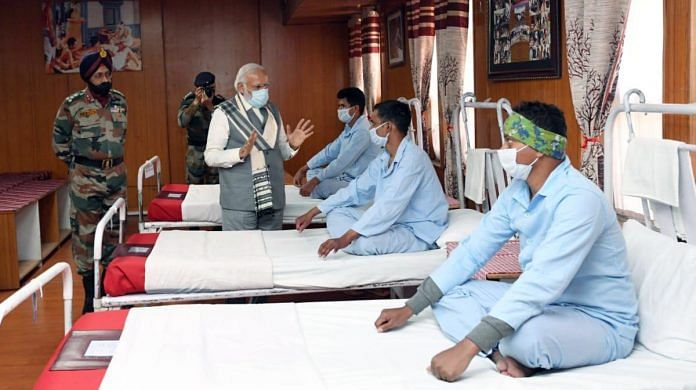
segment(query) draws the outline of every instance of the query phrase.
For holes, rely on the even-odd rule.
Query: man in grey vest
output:
[[[268,101],[269,87],[269,78],[265,69],[257,64],[250,63],[240,67],[234,84],[238,93],[215,109],[211,120],[205,154],[206,165],[219,168],[220,202],[222,210],[223,230],[279,230],[282,226],[283,211],[285,202],[283,161],[292,158],[305,140],[314,133],[310,120],[301,119],[293,131],[286,124],[287,132],[283,129],[283,123],[278,109]]]

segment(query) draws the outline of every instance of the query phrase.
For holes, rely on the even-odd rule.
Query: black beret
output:
[[[204,87],[212,84],[215,83],[215,77],[212,73],[205,71],[200,73],[195,77],[194,82],[194,86],[199,87]]]

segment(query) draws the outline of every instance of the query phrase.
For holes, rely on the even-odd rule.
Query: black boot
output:
[[[94,311],[93,305],[94,295],[94,274],[90,274],[89,276],[82,276],[83,286],[85,294],[84,304],[83,307],[82,314],[89,313]]]

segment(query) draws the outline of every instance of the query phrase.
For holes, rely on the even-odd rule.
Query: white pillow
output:
[[[640,324],[638,341],[651,351],[670,358],[696,362],[696,246],[678,242],[668,237],[653,231],[630,219],[624,224],[623,231],[627,246],[627,255],[630,272],[638,296]]]
[[[484,214],[472,209],[455,209],[449,211],[449,219],[448,226],[436,242],[443,249],[448,241],[460,241],[472,233],[478,226]]]

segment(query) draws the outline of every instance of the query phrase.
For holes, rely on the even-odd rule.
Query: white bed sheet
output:
[[[354,256],[341,251],[331,254],[324,259],[318,256],[317,251],[321,243],[330,238],[326,229],[309,229],[300,234],[293,230],[262,232],[268,255],[273,259],[273,282],[275,287],[300,289],[307,288],[344,288],[379,283],[425,279],[434,269],[446,259],[446,249],[440,249],[421,252],[403,253],[373,256]]]
[[[145,290],[150,293],[200,291],[214,291],[273,288],[272,268],[272,261],[265,250],[263,237],[261,231],[222,232],[218,231],[174,231],[161,231],[154,247],[145,262]]]
[[[201,221],[222,224],[222,211],[220,205],[220,185],[190,185],[181,206],[182,210],[182,220],[185,222],[197,222]]]
[[[210,222],[218,224],[222,224],[222,213],[219,201],[220,194],[219,185],[190,185],[187,194],[182,203],[182,218],[183,222]],[[284,210],[283,223],[294,223],[295,219],[319,204],[322,200],[303,197],[299,194],[299,189],[292,185],[285,185],[286,204]],[[321,223],[325,222],[325,218],[324,214],[320,214],[314,218],[314,222]]]
[[[668,359],[639,347],[627,358],[603,365],[555,372],[522,379],[515,379],[499,375],[488,360],[477,357],[459,382],[451,384],[439,381],[425,371],[433,355],[453,344],[441,334],[429,308],[400,330],[381,334],[375,331],[373,323],[382,308],[402,306],[403,300],[384,301],[322,302],[297,304],[168,306],[133,310],[129,315],[121,340],[102,384],[102,389],[131,388],[232,388],[383,389],[433,389],[472,388],[499,389],[577,388],[586,389],[681,389],[696,388],[696,363]]]

